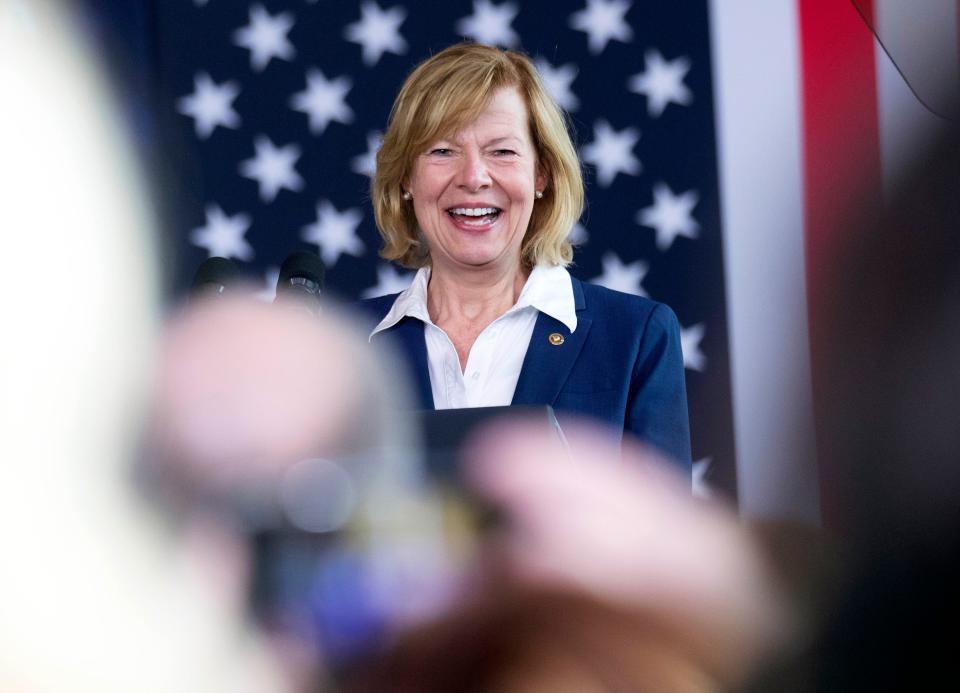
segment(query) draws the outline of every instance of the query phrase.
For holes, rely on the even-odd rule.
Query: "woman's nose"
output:
[[[460,174],[460,186],[466,190],[471,191],[478,191],[489,186],[491,182],[486,164],[480,152],[476,151],[466,151],[462,159]]]

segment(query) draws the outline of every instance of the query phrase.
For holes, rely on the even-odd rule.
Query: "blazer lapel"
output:
[[[512,401],[513,405],[532,405],[553,404],[566,380],[582,348],[593,320],[587,316],[582,289],[578,280],[571,278],[577,315],[577,328],[572,334],[563,323],[544,313],[540,313],[535,324]],[[563,339],[559,345],[557,338],[550,339],[552,334],[559,334]]]
[[[430,379],[423,323],[417,319],[406,317],[386,332],[393,334],[408,357],[407,363],[411,364],[411,375],[415,382],[415,390],[419,397],[420,407],[426,409],[434,409],[434,404]]]

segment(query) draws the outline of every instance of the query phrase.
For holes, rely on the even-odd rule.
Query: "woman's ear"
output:
[[[407,200],[412,199],[412,180],[408,177],[406,177],[401,180],[400,185],[400,192],[402,197]]]
[[[538,166],[535,181],[534,189],[537,191],[542,192],[546,190],[549,185],[549,178],[544,170]]]

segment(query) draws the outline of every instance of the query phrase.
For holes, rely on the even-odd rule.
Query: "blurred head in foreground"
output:
[[[879,551],[926,537],[938,542],[941,529],[960,530],[960,430],[955,420],[960,404],[960,195],[960,141],[956,127],[919,150],[911,167],[903,171],[893,195],[875,223],[848,234],[833,275],[834,299],[826,314],[825,343],[819,344],[826,370],[819,402],[823,407],[822,463],[830,520],[856,540]]]
[[[145,197],[106,90],[87,59],[61,3],[32,0],[28,3],[0,3],[0,92],[5,96],[0,118],[0,185],[4,191],[1,224],[8,261],[0,279],[4,337],[0,344],[0,412],[4,477],[0,484],[0,544],[5,548],[0,583],[4,604],[0,628],[0,690],[196,691],[281,690],[272,665],[242,628],[240,618],[213,595],[160,525],[135,502],[126,479],[142,416],[158,310],[152,227]]]
[[[313,641],[271,644],[250,628],[251,533],[278,523],[312,536],[338,530],[350,517],[354,546],[390,545],[389,574],[367,571],[374,597],[395,585],[403,561],[427,564],[433,545],[425,509],[417,506],[417,469],[408,465],[410,431],[391,415],[403,386],[379,371],[390,362],[367,356],[366,345],[331,308],[321,321],[294,307],[258,304],[249,298],[193,304],[161,328],[152,217],[107,92],[79,46],[75,29],[57,3],[0,4],[0,89],[10,101],[0,114],[0,182],[7,193],[2,211],[10,262],[1,279],[5,338],[0,342],[3,481],[0,485],[0,541],[6,553],[0,583],[5,602],[0,629],[0,689],[24,691],[272,691],[314,685],[321,677]],[[153,498],[163,493],[165,513],[136,494],[134,464],[143,440],[150,454],[139,478]],[[422,548],[407,552],[411,534]],[[399,607],[388,615],[400,620],[406,613]]]
[[[941,634],[952,631],[960,612],[956,595],[960,571],[960,441],[960,262],[960,134],[954,121],[951,132],[932,141],[918,152],[912,167],[902,172],[897,190],[879,216],[871,209],[867,216],[876,220],[851,233],[836,263],[833,284],[835,299],[826,314],[825,343],[817,345],[823,357],[820,458],[829,521],[842,532],[849,561],[842,599],[834,604],[810,669],[815,690],[907,690],[929,687],[920,681],[940,682],[953,676],[954,642]]]
[[[193,304],[161,328],[153,220],[110,96],[79,44],[78,32],[59,3],[0,3],[0,89],[9,101],[0,114],[0,181],[5,191],[2,226],[11,260],[1,279],[5,338],[0,342],[2,446],[5,476],[0,485],[0,541],[5,551],[0,586],[5,602],[0,629],[0,691],[271,691],[316,679],[314,652],[292,663],[304,648],[268,647],[249,621],[250,533],[280,522],[305,534],[324,535],[351,519],[353,544],[364,548],[379,540],[395,551],[385,563],[398,574],[402,560],[427,562],[432,545],[425,508],[418,508],[416,467],[410,467],[410,431],[391,415],[403,386],[379,371],[390,361],[368,357],[365,343],[332,308],[321,321],[294,307],[258,304],[249,298]],[[166,506],[145,503],[134,481],[154,499],[162,493]],[[370,578],[381,591],[395,584],[375,571]],[[425,547],[410,557],[408,534]],[[148,464],[134,465],[143,446],[148,449]]]

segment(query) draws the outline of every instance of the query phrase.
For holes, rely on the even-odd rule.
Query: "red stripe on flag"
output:
[[[821,345],[830,346],[819,333],[817,319],[838,287],[830,283],[833,259],[855,223],[863,223],[865,210],[879,210],[882,191],[874,37],[867,23],[872,23],[872,0],[856,0],[867,17],[861,17],[854,3],[834,0],[798,0],[802,74],[802,89],[806,273],[814,400],[822,390],[818,379]],[[821,509],[826,525],[835,525],[838,517],[831,470],[820,467]],[[829,455],[818,439],[818,457],[829,460]]]
[[[840,233],[845,231],[846,223],[866,205],[880,203],[881,176],[874,39],[871,31],[852,3],[833,0],[799,0],[803,100],[805,221],[808,277],[814,300],[819,286],[820,272],[828,266]],[[857,0],[872,22],[872,0]],[[811,304],[815,309],[819,304],[815,299]]]

